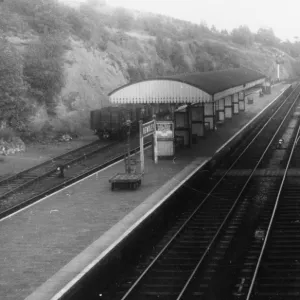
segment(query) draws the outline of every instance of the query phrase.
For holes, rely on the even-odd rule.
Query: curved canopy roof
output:
[[[183,100],[186,100],[184,102],[207,102],[209,98],[219,93],[217,99],[240,91],[244,88],[248,88],[260,83],[260,85],[266,76],[257,71],[256,71],[242,67],[240,68],[236,68],[224,70],[207,72],[201,72],[154,78],[149,79],[127,84],[120,87],[114,90],[108,94],[112,102],[121,103],[128,103],[163,102],[164,98],[168,102],[176,102]],[[175,83],[177,82],[181,83],[180,88],[174,88]],[[166,94],[168,89],[172,90],[169,98]],[[190,101],[186,96],[192,98],[195,94],[194,101]],[[195,88],[202,93],[201,95],[195,93]],[[144,101],[145,96],[149,101]],[[167,81],[171,84],[166,85]],[[235,90],[236,86],[240,89]],[[220,92],[227,91],[225,94]],[[199,98],[205,98],[205,101]],[[156,82],[156,86],[155,88],[154,82]],[[170,83],[174,81],[174,85]],[[190,89],[186,88],[190,85]],[[153,96],[150,90],[153,91]],[[184,87],[186,92],[183,91]],[[174,101],[171,101],[171,97]]]
[[[266,76],[259,72],[245,68],[235,68],[233,69],[229,69],[217,71],[207,72],[202,72],[187,74],[181,74],[168,77],[171,79],[179,80],[179,81],[187,83],[199,88],[204,91],[211,95],[215,94],[234,87],[242,85],[261,79],[265,78]]]

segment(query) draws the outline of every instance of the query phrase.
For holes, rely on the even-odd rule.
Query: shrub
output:
[[[245,46],[249,46],[253,44],[254,40],[254,36],[251,32],[249,28],[246,26],[241,26],[238,28],[233,29],[231,34],[232,40],[235,43]]]
[[[143,69],[141,68],[131,67],[130,66],[127,70],[129,76],[130,82],[133,82],[145,79],[145,74]]]
[[[189,68],[184,58],[184,52],[180,44],[176,42],[177,43],[173,43],[172,48],[172,52],[170,56],[170,58],[173,68],[177,70],[176,71],[181,73],[189,71]]]
[[[98,30],[94,30],[91,37],[92,42],[96,45],[97,48],[103,51],[105,51],[107,48],[110,37],[109,33],[105,27],[104,26],[100,26],[96,29]]]
[[[155,44],[157,55],[163,60],[168,60],[172,52],[172,50],[170,46],[166,40],[161,36],[159,36],[156,38],[156,42]]]
[[[280,41],[275,35],[272,28],[259,28],[259,29],[256,35],[255,34],[255,39],[256,41],[268,46],[277,46],[280,42]]]
[[[22,134],[22,139],[25,141],[31,142],[46,143],[51,141],[55,138],[57,134],[54,131],[54,129],[50,122],[47,120],[39,130],[34,130],[32,129],[27,131]]]
[[[23,69],[22,58],[17,51],[10,43],[3,39],[0,39],[0,111],[0,120],[4,121],[10,127],[13,123],[17,130],[21,127],[23,122],[28,118],[28,114],[30,113],[29,106],[26,102],[24,97],[26,93],[27,89],[27,85],[23,80]]]
[[[64,21],[65,15],[61,5],[58,5],[55,0],[11,0],[7,1],[7,5],[10,10],[19,14],[20,15],[25,16],[28,23],[35,31],[41,34],[46,31],[49,33],[60,33],[68,31],[68,24]]]
[[[0,129],[0,139],[1,139],[7,142],[11,142],[13,139],[14,138],[17,136],[15,131],[11,128],[7,127],[7,128]]]
[[[30,45],[25,56],[24,75],[26,76],[26,80],[29,84],[31,93],[42,103],[45,104],[48,109],[48,113],[53,114],[53,110],[55,106],[54,98],[61,90],[64,85],[63,63],[62,56],[64,51],[61,39],[57,36],[45,36],[37,43]]]
[[[160,62],[155,62],[153,65],[152,70],[152,74],[150,74],[154,77],[161,76],[165,75],[165,69],[162,63]]]
[[[214,65],[212,60],[208,58],[201,57],[197,57],[196,62],[194,68],[195,66],[196,71],[203,72],[213,71],[214,69]]]
[[[129,31],[132,27],[134,19],[131,13],[127,10],[123,8],[117,8],[115,11],[114,16],[116,19],[118,28],[125,31]]]
[[[85,25],[85,24],[81,15],[78,11],[74,9],[68,8],[66,12],[66,23],[67,21],[69,25],[72,32],[73,33],[77,35],[80,33]]]

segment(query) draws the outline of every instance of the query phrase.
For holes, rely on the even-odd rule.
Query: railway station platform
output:
[[[58,299],[61,294],[91,267],[108,253],[112,247],[147,215],[157,207],[178,187],[212,157],[215,152],[237,133],[259,113],[280,95],[289,86],[285,84],[280,84],[273,87],[272,94],[260,98],[256,93],[254,97],[254,104],[246,105],[245,111],[228,120],[214,131],[210,133],[191,148],[178,151],[174,160],[161,160],[155,165],[151,158],[151,154],[148,149],[145,154],[145,174],[140,189],[133,191],[119,190],[111,191],[108,180],[115,174],[124,170],[124,165],[123,161],[96,173],[77,183],[41,200],[17,213],[0,221],[0,239],[1,243],[0,258],[1,263],[0,274],[0,300],[7,300],[37,300]]]

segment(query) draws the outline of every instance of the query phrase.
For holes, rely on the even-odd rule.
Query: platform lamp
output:
[[[276,56],[277,72],[277,78],[279,82],[280,80],[280,65],[283,64],[284,64],[284,54],[277,54]]]

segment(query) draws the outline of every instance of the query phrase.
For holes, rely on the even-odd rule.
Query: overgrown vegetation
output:
[[[55,0],[4,0],[0,5],[0,32],[2,37],[0,41],[0,116],[3,126],[13,127],[19,134],[28,134],[28,122],[38,106],[45,106],[49,116],[54,116],[57,112],[58,98],[65,83],[64,72],[64,53],[70,48],[69,37],[82,41],[87,49],[95,49],[101,52],[106,52],[109,58],[130,82],[155,76],[159,76],[196,71],[208,71],[233,67],[238,67],[245,64],[251,66],[252,60],[237,53],[253,47],[258,53],[262,47],[275,55],[280,50],[295,59],[300,59],[300,42],[282,41],[275,36],[273,30],[268,28],[260,28],[257,33],[251,32],[247,26],[243,25],[229,32],[225,30],[218,31],[215,27],[210,28],[204,23],[197,25],[167,17],[151,14],[135,14],[125,9],[111,9],[103,2],[90,0],[83,4],[77,9],[69,7]],[[9,41],[8,36],[24,36],[29,37],[24,47],[17,47]],[[131,36],[132,31],[149,39],[144,43]],[[54,131],[53,127],[49,122],[44,124],[41,132]],[[292,65],[296,73],[300,76],[300,63],[296,61]],[[127,61],[123,56],[126,51],[137,54]],[[70,112],[74,112],[74,107],[66,102],[65,106]],[[72,127],[64,123],[65,128]],[[235,47],[240,50],[232,51]]]
[[[16,128],[18,131],[23,129],[29,108],[29,106],[25,99],[25,97],[27,90],[27,85],[24,80],[23,71],[23,63],[22,58],[16,50],[3,38],[0,41],[0,113],[1,127],[5,127],[7,125]]]
[[[64,84],[63,67],[63,61],[62,56],[64,51],[63,47],[63,43],[61,39],[58,35],[48,35],[50,34],[41,36],[39,42],[29,45],[25,54],[24,55],[24,75],[30,87],[30,92],[40,104],[44,104],[47,108],[49,114],[55,114],[55,98],[59,93]]]

